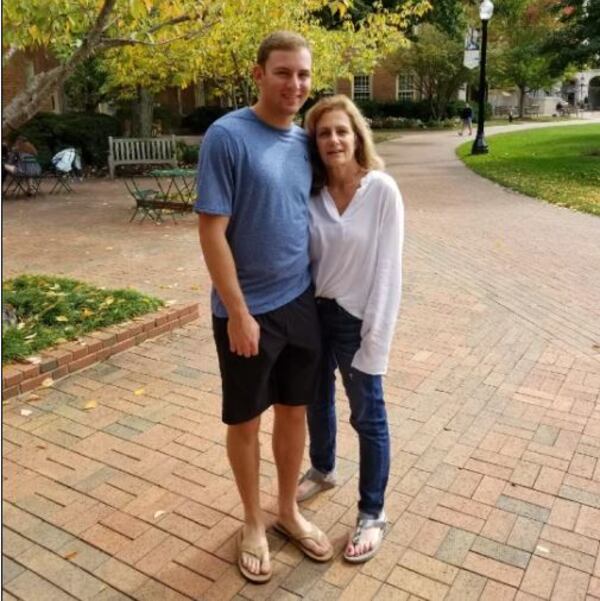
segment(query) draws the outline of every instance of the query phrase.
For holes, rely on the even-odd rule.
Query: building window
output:
[[[414,94],[414,79],[413,75],[409,74],[402,74],[397,76],[397,100],[400,101],[413,100]]]
[[[371,76],[362,74],[358,75],[354,75],[353,80],[353,99],[358,101],[363,100],[370,100],[372,95],[371,92]]]

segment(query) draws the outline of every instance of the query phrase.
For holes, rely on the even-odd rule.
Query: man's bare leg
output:
[[[244,508],[245,515],[244,540],[254,546],[267,544],[264,520],[260,507],[259,490],[259,464],[260,456],[258,435],[260,423],[260,416],[241,424],[228,426],[227,435],[227,450],[229,459]],[[262,564],[256,557],[243,553],[242,560],[244,567],[255,574],[270,572],[270,559],[263,560]]]
[[[306,407],[275,404],[274,409],[275,415],[272,439],[273,451],[277,469],[278,481],[279,521],[287,528],[294,531],[298,530],[307,531],[309,527],[309,523],[300,513],[296,499],[297,489],[305,443],[306,429]],[[319,545],[308,540],[305,544],[318,554],[324,553],[329,548],[325,545]]]

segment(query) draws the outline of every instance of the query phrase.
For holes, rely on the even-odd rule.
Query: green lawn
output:
[[[489,148],[489,154],[471,156],[472,140],[458,147],[457,154],[469,167],[479,174],[514,190],[560,205],[600,216],[600,125],[590,124],[565,127],[547,128],[493,135],[486,138]]]
[[[3,322],[5,310],[11,316],[10,323],[2,323],[2,362],[24,358],[55,344],[69,340],[103,327],[120,323],[164,306],[163,301],[130,289],[106,290],[73,280],[43,275],[23,275],[2,282]]]

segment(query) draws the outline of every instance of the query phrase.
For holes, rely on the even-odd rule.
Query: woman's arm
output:
[[[394,182],[385,182],[383,205],[378,223],[378,231],[371,233],[371,238],[377,245],[376,267],[372,279],[366,307],[364,312],[361,333],[362,340],[361,345],[353,359],[352,366],[361,371],[372,374],[381,374],[386,373],[390,349],[401,298],[402,276],[402,255],[404,231],[404,212],[401,194]]]

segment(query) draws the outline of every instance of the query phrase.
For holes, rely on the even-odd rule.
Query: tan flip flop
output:
[[[327,562],[333,557],[334,551],[327,537],[316,525],[309,523],[309,528],[305,531],[300,530],[292,532],[282,524],[276,521],[273,528],[285,536],[307,556],[317,562]],[[325,542],[329,543],[329,549],[320,555],[305,545],[305,542],[311,540],[320,545]]]
[[[242,553],[245,553],[258,559],[261,564],[269,552],[268,545],[251,545],[244,541],[243,526],[239,531],[237,536],[238,556],[238,567],[243,576],[252,583],[260,584],[268,582],[272,576],[272,569],[266,573],[259,573],[257,574],[249,571],[242,563]]]

